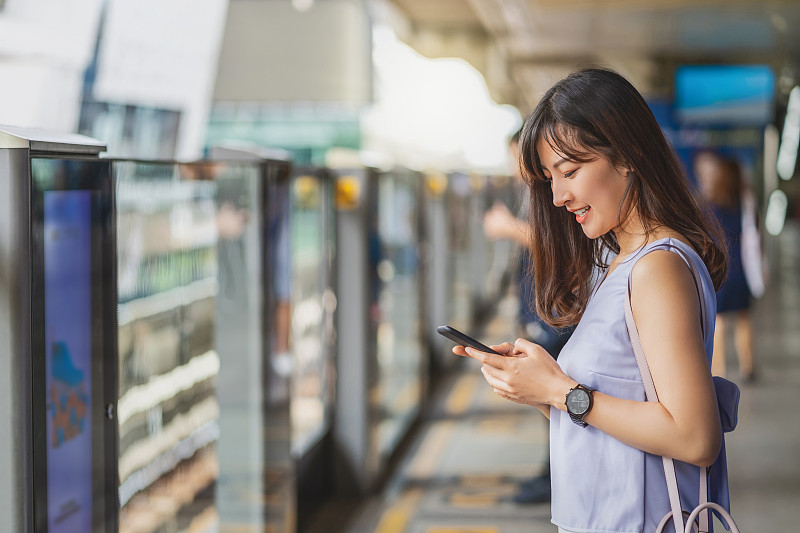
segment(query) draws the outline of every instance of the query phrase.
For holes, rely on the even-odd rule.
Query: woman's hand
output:
[[[453,352],[459,355],[472,357],[482,363],[481,371],[487,381],[497,394],[514,402],[538,407],[553,406],[563,410],[566,393],[578,383],[566,375],[546,350],[539,345],[523,339],[517,339],[514,345],[507,343],[490,347],[503,355],[496,355],[461,346],[454,347]]]

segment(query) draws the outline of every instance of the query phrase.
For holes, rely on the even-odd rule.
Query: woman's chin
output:
[[[601,236],[603,235],[599,234],[591,228],[585,225],[582,225],[582,229],[586,237],[593,240]]]

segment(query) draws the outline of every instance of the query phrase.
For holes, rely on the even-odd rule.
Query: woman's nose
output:
[[[551,182],[552,191],[553,197],[553,202],[556,207],[561,207],[565,205],[567,201],[571,198],[571,194],[565,184],[563,179],[553,178]]]

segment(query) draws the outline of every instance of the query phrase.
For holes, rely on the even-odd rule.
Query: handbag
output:
[[[710,522],[709,509],[713,509],[726,523],[729,530],[733,533],[740,533],[739,529],[728,511],[717,503],[709,501],[708,492],[708,483],[709,467],[701,469],[699,488],[699,504],[690,512],[682,511],[673,458],[662,457],[671,508],[660,521],[655,533],[662,533],[671,519],[676,531],[708,533]],[[625,310],[626,324],[644,385],[646,401],[659,401],[649,368],[643,352],[633,316],[631,304],[631,280],[629,275]],[[723,432],[731,432],[736,426],[740,391],[737,385],[726,379],[714,376],[713,380],[719,408]],[[705,315],[705,309],[702,303],[702,293],[700,281],[695,267],[688,256],[679,248],[670,246],[681,255],[691,270],[698,296],[701,300],[701,310]],[[720,454],[724,454],[724,440]],[[685,515],[688,519],[684,525],[683,519]],[[705,324],[702,317],[701,324]]]

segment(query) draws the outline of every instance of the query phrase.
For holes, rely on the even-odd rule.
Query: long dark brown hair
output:
[[[588,239],[567,210],[553,205],[551,185],[544,174],[537,149],[538,139],[543,139],[560,155],[576,162],[587,162],[603,156],[612,164],[629,170],[627,187],[620,206],[619,221],[625,221],[635,207],[649,236],[657,227],[669,227],[685,237],[704,261],[716,288],[721,286],[727,272],[726,249],[720,228],[708,209],[692,192],[682,167],[642,96],[624,77],[610,70],[591,68],[574,72],[549,89],[524,124],[520,138],[520,165],[531,194],[531,252],[533,264],[536,308],[539,315],[552,326],[564,326],[578,323],[589,300],[594,266],[606,269],[609,252],[620,253],[619,245],[613,231],[595,239]]]

